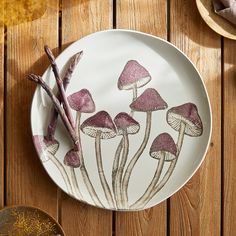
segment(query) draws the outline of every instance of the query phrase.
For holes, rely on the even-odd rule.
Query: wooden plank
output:
[[[223,171],[223,207],[223,235],[234,235],[236,231],[236,224],[235,226],[236,218],[236,206],[235,197],[236,187],[235,185],[236,177],[235,173],[236,169],[235,159],[236,147],[236,121],[235,116],[236,112],[235,101],[236,103],[235,82],[236,47],[236,42],[228,39],[224,39],[224,112],[223,110],[224,118],[224,155],[223,162],[224,160]]]
[[[17,25],[12,25],[7,28],[7,122],[6,126],[7,130],[7,168],[6,201],[7,205],[20,204],[25,204],[37,206],[44,209],[51,214],[57,216],[57,189],[44,170],[36,154],[32,141],[30,123],[30,109],[32,97],[36,85],[26,79],[27,74],[31,72],[42,74],[49,64],[45,56],[43,47],[46,43],[53,48],[57,47],[58,37],[58,0],[51,0],[50,4],[43,16],[35,20]]]
[[[101,30],[112,28],[112,1],[107,0],[101,1],[103,0],[96,0],[98,1],[93,0],[89,1],[79,0],[62,0],[62,45],[63,47],[67,46],[71,43],[91,33]]]
[[[166,24],[167,26],[166,17],[167,19],[166,12],[167,6],[166,1],[162,0],[141,0],[137,1],[133,0],[123,0],[121,1],[117,0],[117,12],[116,14],[117,28],[125,28],[135,30],[137,30],[158,36],[165,39],[167,38],[167,29]],[[149,17],[154,16],[156,17]]]
[[[208,154],[202,166],[195,176],[190,180],[186,186],[171,198],[170,203],[170,235],[215,235],[220,235],[221,193],[220,182],[221,184],[221,148],[220,144],[221,140],[221,60],[221,43],[220,36],[215,33],[204,23],[199,14],[195,5],[195,1],[178,0],[170,1],[170,41],[187,54],[199,70],[205,82],[211,101],[213,117],[213,128],[212,139]]]
[[[79,39],[84,36],[96,31],[107,29],[112,27],[112,8],[111,1],[107,0],[94,0],[90,1],[76,0],[62,0],[62,44],[63,48],[72,42]],[[83,235],[88,236],[99,235],[103,236],[112,235],[112,212],[100,209],[86,205],[74,200],[65,194],[62,194],[61,205],[61,223],[67,235],[74,236]]]
[[[4,160],[4,29],[3,25],[0,25],[0,207],[1,209],[4,205]]]
[[[167,39],[166,16],[166,0],[144,0],[140,1],[128,0],[123,0],[121,1],[117,1],[117,15],[116,13],[117,28],[124,28],[142,31],[148,33]],[[128,213],[116,212],[116,223],[115,232],[117,236],[130,235],[166,235],[166,226],[167,228],[166,219],[167,219],[166,206],[167,206],[166,201],[157,206],[140,212],[132,212]]]

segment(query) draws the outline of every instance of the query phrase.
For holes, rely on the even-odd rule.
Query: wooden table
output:
[[[222,233],[226,236],[235,235],[236,229],[236,183],[236,163],[235,159],[236,147],[236,96],[236,42],[221,37],[211,30],[202,20],[197,10],[194,0],[62,0],[50,0],[50,5],[44,15],[36,20],[29,22],[0,28],[0,34],[1,42],[6,41],[0,45],[1,56],[0,63],[0,174],[0,205],[26,204],[37,206],[45,210],[58,219],[68,236],[101,236],[112,235],[121,236],[144,235],[151,236],[160,235],[177,235],[216,236]],[[29,119],[32,96],[36,86],[25,79],[26,75],[31,72],[42,74],[48,65],[43,49],[44,44],[50,45],[57,54],[74,41],[92,32],[111,28],[125,28],[138,30],[152,34],[168,40],[186,53],[197,67],[204,79],[211,100],[213,116],[213,131],[211,144],[206,158],[200,169],[188,183],[177,193],[171,198],[155,207],[144,211],[133,213],[118,213],[94,208],[74,200],[60,191],[48,176],[39,161],[32,143]]]

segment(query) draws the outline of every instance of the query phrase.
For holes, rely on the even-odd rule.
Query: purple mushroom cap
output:
[[[100,138],[103,139],[109,139],[115,136],[116,136],[116,128],[109,114],[105,111],[101,111],[90,117],[83,122],[81,126],[81,129],[83,133],[95,138],[96,137],[99,132],[100,134]]]
[[[43,162],[47,161],[50,159],[47,157],[47,153],[50,152],[54,156],[59,148],[59,143],[58,141],[54,139],[55,140],[48,140],[42,135],[34,135],[33,137],[33,141],[37,152],[40,158]]]
[[[64,164],[71,167],[76,168],[80,167],[80,160],[78,151],[71,150],[67,152],[64,158]]]
[[[114,122],[117,128],[118,134],[118,135],[122,135],[125,132],[127,132],[127,134],[135,134],[139,131],[140,127],[139,123],[131,117],[131,116],[124,112],[120,112],[114,119]]]
[[[198,113],[198,110],[195,104],[191,103],[188,103],[169,109],[167,113],[167,121],[170,126],[174,129],[178,131],[180,130],[181,121],[182,122],[184,122],[186,126],[185,129],[185,134],[191,136],[195,137],[201,135],[203,131],[203,127],[201,119]]]
[[[171,161],[175,159],[176,157],[177,152],[177,148],[175,143],[172,137],[167,133],[162,133],[155,138],[151,146],[150,151],[150,156],[156,159],[160,159],[164,154],[165,158],[165,161]]]
[[[142,112],[146,112],[160,110],[166,109],[168,107],[167,103],[163,100],[159,93],[154,89],[152,88],[148,88],[134,101],[130,104],[130,108],[133,110]]]
[[[95,111],[95,106],[94,102],[90,93],[87,89],[83,89],[79,91],[68,96],[68,102],[71,108],[77,111],[84,113],[91,113]]]
[[[118,88],[121,90],[129,90],[133,88],[134,86],[138,87],[138,88],[143,86],[148,83],[151,79],[151,77],[148,71],[141,65],[135,60],[131,60],[129,61],[128,61],[123,70],[119,78],[118,83]]]

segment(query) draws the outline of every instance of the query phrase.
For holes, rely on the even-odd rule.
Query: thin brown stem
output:
[[[133,100],[134,102],[137,98],[137,84],[134,84],[133,89]]]
[[[83,200],[82,194],[79,188],[78,182],[77,179],[75,172],[75,169],[72,167],[70,167],[71,178],[73,186],[75,191],[75,195],[81,200]]]
[[[101,143],[100,132],[98,132],[96,136],[95,143],[96,156],[98,172],[101,184],[104,191],[105,195],[106,198],[110,208],[114,208],[114,202],[109,185],[108,184],[105,175],[102,162],[101,147]]]
[[[142,209],[164,186],[169,179],[173,172],[176,166],[180,152],[182,147],[185,131],[186,124],[183,122],[181,122],[178,139],[177,144],[177,154],[176,159],[175,159],[171,162],[169,167],[167,171],[161,181],[156,185],[151,194],[149,198],[141,205],[139,205],[140,207],[138,208]]]
[[[160,178],[163,168],[165,160],[165,155],[166,154],[162,153],[162,156],[159,161],[153,178],[143,195],[133,204],[131,205],[131,209],[135,209],[137,206],[141,205],[147,201],[149,199],[154,187],[156,186]]]
[[[112,185],[113,191],[115,198],[116,202],[116,206],[118,204],[117,200],[117,196],[115,188],[116,176],[117,176],[120,160],[120,156],[123,146],[122,144],[123,140],[123,136],[118,146],[116,151],[114,160],[112,170]]]
[[[124,132],[123,139],[124,140],[123,145],[123,154],[120,166],[118,172],[117,178],[118,184],[117,188],[118,188],[119,203],[121,208],[125,205],[122,192],[123,192],[122,185],[122,180],[124,169],[125,166],[127,161],[129,150],[129,141],[127,132]]]
[[[57,161],[57,159],[54,155],[49,152],[48,151],[47,155],[52,162],[57,168],[61,174],[64,181],[66,185],[66,187],[69,193],[72,194],[73,194],[72,187],[72,183],[71,185],[69,177],[64,167],[58,159]]]
[[[80,169],[83,180],[84,183],[89,193],[91,198],[96,206],[104,207],[102,203],[98,197],[98,196],[92,184],[85,165],[84,160],[83,153],[80,136],[80,125],[81,113],[79,112],[77,112],[76,123],[76,128],[75,126],[77,136],[79,141],[80,151],[80,160],[81,164]]]
[[[137,98],[137,85],[136,83],[133,87],[133,100],[134,102]],[[130,115],[133,116],[134,114],[134,110],[131,110]]]
[[[121,160],[121,162],[118,168],[117,172],[114,186],[115,188],[115,198],[118,209],[121,209],[122,207],[122,193],[121,195],[122,187],[122,179],[124,167],[126,163],[128,155],[128,148],[129,144],[127,132],[125,130],[122,138],[123,142],[123,154]]]
[[[80,140],[80,125],[81,113],[79,112],[77,112],[76,117],[76,124],[75,131],[76,129],[76,134],[79,140]]]
[[[112,186],[113,192],[116,198],[115,187],[115,182],[118,169],[120,164],[120,160],[121,152],[123,148],[123,136],[119,144],[118,145],[118,146],[115,153],[115,157],[113,162],[112,173]],[[133,100],[132,98],[133,102],[137,97],[137,86],[136,84],[133,88]],[[134,112],[132,109],[130,112],[130,116],[133,117],[134,113]],[[116,204],[117,206],[117,202],[116,200]]]
[[[145,133],[144,138],[139,148],[133,157],[130,161],[125,172],[123,179],[122,187],[123,189],[123,196],[125,207],[128,208],[128,186],[131,174],[138,160],[146,147],[147,143],[149,139],[151,127],[151,112],[147,112],[146,125]]]

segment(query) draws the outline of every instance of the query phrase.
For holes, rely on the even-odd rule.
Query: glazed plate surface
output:
[[[179,50],[169,43],[159,38],[146,34],[134,31],[122,30],[109,30],[92,34],[74,43],[61,53],[56,60],[62,76],[68,65],[69,60],[78,52],[83,51],[83,55],[74,72],[66,92],[67,97],[77,92],[80,106],[84,95],[89,96],[90,108],[94,105],[94,111],[84,112],[79,112],[81,116],[77,127],[80,134],[83,163],[83,167],[74,168],[65,163],[65,156],[73,147],[70,137],[61,120],[58,120],[55,137],[58,143],[58,147],[40,153],[37,146],[37,150],[43,165],[47,172],[56,184],[64,191],[73,197],[79,200],[95,206],[113,210],[139,210],[151,207],[163,201],[172,195],[186,183],[199,167],[205,156],[211,135],[211,110],[209,100],[205,86],[197,70],[187,57]],[[33,100],[31,114],[31,124],[34,141],[40,137],[46,137],[52,111],[52,103],[48,96],[41,88],[37,87]],[[43,75],[44,80],[56,94],[57,88],[51,66]],[[71,109],[74,119],[78,116],[78,112]],[[73,171],[75,175],[78,186],[73,181]],[[42,149],[46,146],[41,138]]]

